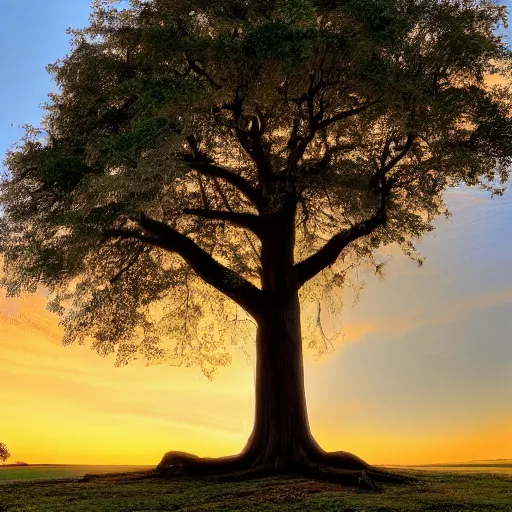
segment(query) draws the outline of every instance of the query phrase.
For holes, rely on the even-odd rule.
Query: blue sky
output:
[[[88,0],[51,0],[44,2],[33,0],[2,0],[0,29],[0,97],[2,98],[0,112],[0,153],[3,155],[8,147],[19,139],[22,131],[17,129],[17,125],[30,124],[37,125],[42,114],[38,106],[44,103],[53,86],[45,67],[67,53],[69,49],[68,38],[66,31],[68,27],[81,27],[85,25],[90,11]]]
[[[384,283],[370,276],[358,305],[343,312],[346,340],[332,355],[317,361],[307,356],[306,379],[313,432],[326,448],[354,451],[373,462],[429,462],[512,456],[512,233],[512,191],[493,201],[482,191],[459,189],[446,194],[454,217],[437,221],[437,230],[417,245],[427,260],[422,269],[401,255],[392,256]],[[88,454],[62,444],[60,462],[154,462],[160,452],[173,447],[164,444],[172,429],[175,448],[193,450],[195,446],[212,456],[230,447],[241,448],[249,429],[253,398],[253,370],[240,359],[213,383],[205,382],[193,369],[186,373],[170,368],[114,369],[110,360],[102,360],[78,347],[54,349],[60,333],[39,299],[25,299],[10,303],[0,297],[0,401],[5,409],[0,426],[0,441],[10,444],[14,457],[49,462],[38,440],[21,439],[17,433],[23,428],[21,419],[41,407],[40,389],[58,390],[60,402],[46,404],[39,419],[46,444],[57,446],[63,439],[96,434],[95,443],[116,431],[121,415],[131,417],[129,431],[131,446],[146,446],[148,428],[154,432],[154,447],[120,455],[109,450],[108,457],[87,460]],[[89,8],[88,0],[3,0],[0,22],[0,151],[2,155],[22,134],[15,126],[28,123],[37,125],[47,93],[54,88],[44,67],[69,52],[67,28],[86,25]],[[62,431],[51,418],[59,418],[63,410],[72,411],[75,434]],[[204,443],[205,431],[191,435],[199,416],[205,425],[217,425],[206,432],[219,452]],[[174,405],[161,412],[162,399]],[[221,427],[235,424],[236,434]],[[95,401],[100,393],[104,402]]]

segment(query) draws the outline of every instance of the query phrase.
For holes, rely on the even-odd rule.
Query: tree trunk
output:
[[[326,464],[345,469],[357,469],[366,468],[367,464],[356,456],[345,452],[327,453],[320,448],[311,434],[309,425],[305,394],[300,309],[297,277],[294,266],[295,228],[295,205],[291,204],[269,222],[267,235],[262,241],[262,288],[268,299],[264,313],[257,318],[258,326],[256,344],[256,395],[255,420],[252,434],[242,455],[254,467],[271,467],[277,469],[303,467],[311,463]]]
[[[312,453],[320,450],[310,433],[305,396],[302,345],[300,322],[300,308],[297,294],[278,301],[265,317],[259,320],[256,345],[257,351],[256,378],[256,400],[254,429],[245,451],[253,457],[253,465],[280,468],[292,466],[310,457]]]
[[[291,203],[278,214],[274,215],[268,225],[267,235],[262,241],[262,289],[269,299],[264,312],[257,320],[258,325],[256,344],[256,400],[254,429],[245,451],[253,460],[253,465],[280,468],[292,466],[307,458],[312,451],[319,449],[310,433],[305,396],[300,311],[297,282],[294,270],[295,223],[295,205]]]
[[[286,470],[324,479],[329,476],[345,481],[348,475],[331,472],[332,468],[360,470],[368,468],[367,464],[356,456],[343,452],[327,453],[319,447],[310,432],[305,395],[300,310],[297,276],[294,267],[295,225],[295,205],[290,203],[287,207],[267,219],[267,230],[262,240],[261,260],[262,264],[261,285],[266,299],[256,319],[258,325],[256,344],[256,382],[255,419],[252,433],[245,448],[240,455],[218,459],[199,459],[181,452],[167,452],[157,468],[165,470],[172,466],[184,465],[189,473],[228,472],[238,471]],[[352,483],[358,479],[352,474],[349,479]]]

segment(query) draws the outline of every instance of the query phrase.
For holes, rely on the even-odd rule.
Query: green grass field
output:
[[[91,512],[223,511],[264,511],[385,512],[399,511],[458,512],[512,512],[512,475],[508,473],[480,473],[410,471],[418,480],[412,484],[385,485],[379,493],[309,480],[283,477],[239,482],[221,483],[213,480],[161,479],[141,473],[114,475],[92,476],[84,479],[43,481],[5,481],[0,487],[0,512],[62,512],[66,511]]]
[[[500,459],[502,460],[486,461],[472,461],[463,463],[433,464],[413,466],[387,466],[390,468],[401,469],[399,468],[427,471],[442,471],[470,473],[489,473],[508,474],[512,476],[512,459]]]
[[[29,465],[27,466],[16,466],[18,467],[8,466],[4,467],[0,466],[0,485],[5,482],[9,481],[28,480],[46,480],[55,479],[78,478],[88,474],[122,473],[130,471],[140,471],[152,469],[150,466],[126,466],[84,465]]]

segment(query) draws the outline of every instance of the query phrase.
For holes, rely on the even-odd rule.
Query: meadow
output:
[[[132,471],[141,471],[153,469],[149,466],[92,465],[75,465],[53,464],[43,464],[39,465],[11,466],[0,467],[0,484],[10,481],[33,480],[67,479],[74,478],[81,478],[87,474],[94,475],[98,474],[121,473]]]
[[[444,471],[410,470],[398,470],[417,478],[413,483],[382,485],[379,493],[334,484],[284,476],[239,482],[222,482],[210,479],[158,478],[146,472],[100,475],[91,475],[64,480],[6,481],[0,487],[0,512],[62,512],[70,510],[80,512],[108,512],[205,511],[296,511],[300,510],[334,512],[403,512],[407,511],[452,512],[512,512],[512,476],[509,463],[494,464],[494,471],[487,465],[485,473],[474,463],[472,472],[456,471],[448,467]]]

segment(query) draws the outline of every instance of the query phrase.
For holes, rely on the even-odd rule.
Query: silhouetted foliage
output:
[[[320,317],[304,306],[331,298],[345,282],[351,266],[374,261],[375,250],[393,242],[415,258],[413,240],[431,231],[433,218],[446,212],[441,196],[448,186],[481,185],[497,192],[508,177],[512,154],[510,54],[496,30],[505,18],[505,9],[488,0],[271,0],[172,0],[132,1],[117,9],[115,1],[96,1],[89,28],[74,31],[72,52],[49,68],[60,90],[50,97],[41,129],[29,129],[25,139],[8,155],[1,200],[7,226],[2,234],[8,295],[16,295],[42,285],[52,293],[50,308],[60,315],[66,343],[90,341],[101,356],[115,352],[120,365],[140,355],[155,361],[173,358],[176,364],[197,365],[208,375],[229,361],[228,342],[244,338],[240,330],[253,318],[258,330],[257,414],[276,414],[280,426],[295,408],[302,438],[309,435],[303,392],[299,289],[306,314],[321,343],[325,340]],[[264,386],[283,394],[275,400]],[[276,412],[286,400],[290,411]],[[488,80],[490,76],[500,77],[494,86]],[[281,430],[276,438],[292,436]]]
[[[8,458],[10,458],[11,455],[8,448],[7,447],[4,443],[0,443],[0,462],[1,460],[4,464],[6,462]]]

